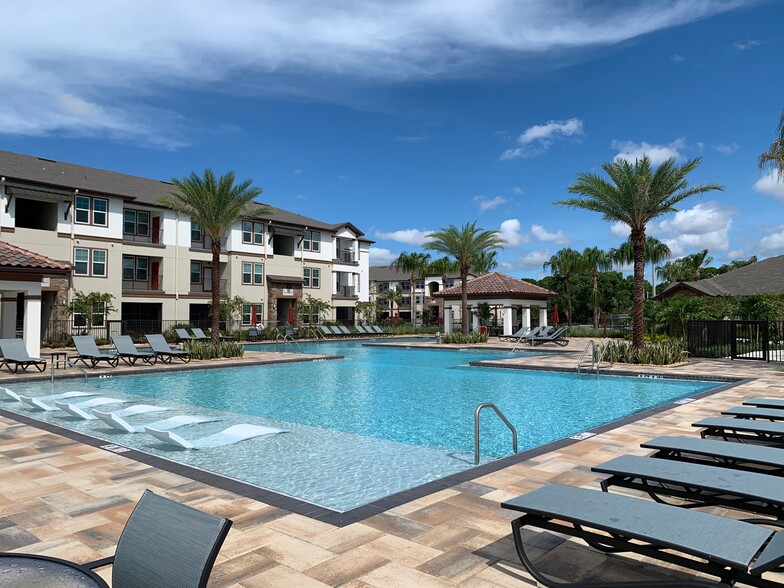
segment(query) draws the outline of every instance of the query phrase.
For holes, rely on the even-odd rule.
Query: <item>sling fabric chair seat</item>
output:
[[[522,327],[514,333],[510,335],[501,335],[498,337],[499,341],[515,341],[531,333],[531,328],[527,327]]]
[[[172,349],[162,334],[147,334],[145,336],[153,352],[157,355],[159,359],[165,363],[171,363],[172,359],[176,357],[186,363],[190,361],[191,357],[189,353],[178,349]]]
[[[105,353],[99,350],[93,337],[88,335],[74,335],[72,338],[78,354],[75,357],[76,361],[80,361],[87,367],[93,368],[99,363],[103,361],[112,367],[116,367],[120,359],[118,355],[114,354]]]
[[[123,362],[131,366],[135,365],[137,359],[142,359],[142,361],[151,365],[155,364],[157,360],[157,356],[152,350],[139,350],[134,344],[130,336],[126,335],[117,335],[111,337],[116,349],[117,354]]]
[[[767,578],[761,578],[766,571],[780,571],[784,558],[784,531],[774,531],[754,524],[632,497],[593,490],[556,485],[548,485],[502,503],[502,508],[524,513],[511,523],[516,550],[523,564],[537,582],[549,587],[610,587],[655,586],[691,587],[731,586],[738,581],[759,587],[775,585]],[[630,552],[720,578],[721,584],[701,579],[690,581],[679,578],[636,582],[628,580],[599,582],[594,581],[567,583],[551,579],[540,571],[529,558],[521,532],[522,528],[537,528],[579,538],[595,549],[612,553]]]
[[[335,335],[327,326],[323,325],[319,325],[319,327],[322,333],[325,337],[326,338],[331,338],[335,336]]]
[[[199,329],[200,334],[196,334],[196,329],[192,328],[193,335],[189,334],[185,328],[175,328],[174,330],[177,336],[180,341],[189,341],[193,340],[198,341],[207,341],[211,338],[208,337]]]
[[[43,372],[46,368],[46,360],[39,358],[34,358],[29,355],[22,339],[0,339],[0,352],[3,356],[0,362],[0,368],[4,365],[13,373],[17,373],[20,366],[23,371],[27,371],[27,367],[34,366],[39,372]],[[13,370],[10,369],[13,365]]]
[[[389,336],[391,333],[388,332],[381,329],[382,328],[378,325],[371,325],[370,327],[377,333],[380,335]]]
[[[764,408],[784,409],[784,399],[770,398],[752,398],[750,399],[744,400],[742,404]]]
[[[784,421],[784,409],[777,409],[765,407],[738,406],[722,411],[721,415],[737,418],[741,418],[757,420]]]
[[[560,327],[549,334],[523,338],[532,345],[538,345],[550,342],[555,343],[560,346],[566,346],[569,342],[565,335],[568,330],[568,327]]]
[[[700,420],[691,426],[704,428],[700,433],[700,437],[718,437],[728,440],[743,442],[759,443],[780,446],[784,446],[784,423],[760,421],[748,419],[741,419],[712,417]]]
[[[337,327],[344,336],[349,337],[353,337],[355,334],[350,331],[347,327],[343,325],[340,325]]]

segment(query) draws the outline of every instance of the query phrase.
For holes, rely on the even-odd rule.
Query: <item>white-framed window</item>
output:
[[[304,233],[302,246],[304,251],[320,252],[320,244],[321,236],[320,232],[314,231],[305,231]]]
[[[252,304],[248,303],[243,305],[242,318],[242,325],[254,325],[261,321],[263,314],[263,303]]]
[[[104,324],[106,309],[105,303],[99,302],[93,308],[91,325],[96,326],[103,326]],[[86,315],[82,313],[73,313],[74,326],[80,327],[87,325]]]
[[[242,221],[242,242],[245,243],[257,245],[264,245],[264,226],[262,222],[246,221]]]
[[[105,249],[97,249],[74,247],[74,275],[80,276],[107,277],[107,261],[108,251]]]
[[[142,211],[127,209],[123,213],[123,233],[129,235],[143,236],[145,237],[150,235],[150,213],[146,211]]]
[[[320,268],[314,268],[304,267],[303,270],[303,278],[304,282],[302,286],[312,288],[320,288]]]
[[[149,277],[149,257],[131,256],[123,256],[123,272],[122,279],[128,281],[137,281],[146,282]]]
[[[264,277],[264,263],[244,262],[242,264],[242,283],[246,285],[263,285]]]
[[[193,221],[191,223],[191,241],[194,243],[203,243],[203,232],[201,226],[197,222]]]
[[[202,266],[201,262],[197,261],[191,261],[190,266],[190,284],[202,284]]]
[[[103,198],[99,198],[80,195],[76,195],[74,203],[75,213],[75,222],[81,224],[91,224],[101,226],[107,226],[108,222],[108,200]]]
[[[410,281],[406,281],[402,282],[402,290],[405,292],[410,292]]]

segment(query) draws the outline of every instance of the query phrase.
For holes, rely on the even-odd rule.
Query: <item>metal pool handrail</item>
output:
[[[594,341],[590,340],[586,345],[581,354],[578,360],[577,365],[577,373],[580,374],[583,360],[589,348],[593,349],[592,350],[591,357],[591,366],[593,369],[596,356],[596,345]]]
[[[612,345],[608,344],[599,352],[595,368],[597,377],[599,374],[599,370],[601,362],[604,357],[605,353],[609,350],[609,358],[610,368],[614,368],[614,359],[613,354]]]
[[[298,349],[300,353],[304,353],[304,350],[300,344],[296,341],[292,335],[287,334],[283,335],[279,333],[275,340],[282,340],[284,343],[291,346],[295,351],[295,353]]]
[[[475,408],[474,419],[474,465],[478,465],[479,461],[480,450],[479,419],[481,410],[485,408],[492,408],[499,417],[507,426],[512,431],[513,452],[517,454],[518,450],[517,438],[518,436],[516,429],[498,408],[494,403],[482,403]]]
[[[74,363],[66,357],[64,360],[58,360],[65,362],[67,366],[72,367],[76,369],[82,373],[87,383],[88,379],[88,374],[85,370]],[[50,361],[51,369],[51,379],[52,385],[54,382],[54,378],[57,361]]]

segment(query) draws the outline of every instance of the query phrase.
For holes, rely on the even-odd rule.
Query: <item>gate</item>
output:
[[[765,362],[769,361],[769,348],[768,325],[767,321],[730,321],[731,325],[730,331],[731,335],[731,359],[760,360]]]
[[[734,360],[780,361],[782,357],[779,341],[782,325],[775,321],[723,320],[701,320],[688,322],[687,349],[692,357],[730,358]],[[771,357],[771,334],[775,340],[773,344],[773,357]]]

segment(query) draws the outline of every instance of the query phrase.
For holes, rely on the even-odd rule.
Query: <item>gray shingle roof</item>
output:
[[[659,299],[673,295],[679,290],[689,290],[697,294],[708,296],[738,296],[767,293],[784,293],[784,254],[762,260],[746,266],[704,280],[673,283],[655,298]]]

